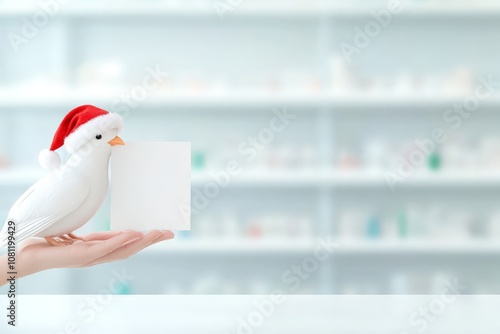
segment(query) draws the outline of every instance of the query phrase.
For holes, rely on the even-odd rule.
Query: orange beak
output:
[[[108,142],[108,144],[112,146],[119,145],[125,145],[124,141],[119,137],[117,135],[115,138]]]

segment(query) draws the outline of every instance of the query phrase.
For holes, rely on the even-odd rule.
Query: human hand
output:
[[[24,277],[41,271],[58,268],[82,268],[125,259],[135,254],[143,249],[156,243],[174,238],[174,234],[170,231],[152,231],[145,234],[140,232],[126,231],[118,232],[98,232],[81,237],[85,240],[75,242],[71,245],[59,246],[53,246],[43,239],[37,238],[31,238],[21,243],[18,248],[16,265],[18,274],[18,278]],[[7,272],[6,257],[0,257],[0,270],[5,273]],[[0,286],[6,283],[3,279]]]

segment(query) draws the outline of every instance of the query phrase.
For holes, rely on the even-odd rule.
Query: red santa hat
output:
[[[111,113],[91,105],[84,105],[74,109],[67,114],[61,123],[54,136],[50,149],[45,149],[40,152],[39,157],[39,162],[42,167],[46,169],[57,169],[61,164],[61,159],[56,150],[64,146],[69,153],[74,153],[79,149],[93,137],[110,130],[115,129],[118,133],[122,131],[124,127],[123,119],[118,113]]]

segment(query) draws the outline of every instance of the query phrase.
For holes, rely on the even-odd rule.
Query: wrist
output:
[[[5,256],[0,256],[0,287],[5,285],[7,282],[8,275],[7,274],[8,270],[7,263],[7,255],[3,255]]]
[[[36,263],[36,259],[31,256],[23,256],[22,248],[17,250],[15,262],[15,268],[13,269],[9,267],[8,258],[8,254],[6,255],[0,256],[0,287],[5,285],[8,283],[8,279],[12,276],[9,272],[16,272],[16,280],[36,273],[51,268],[42,268],[39,266],[43,263]]]

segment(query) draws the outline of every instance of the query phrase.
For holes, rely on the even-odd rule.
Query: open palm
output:
[[[26,276],[40,271],[57,268],[77,268],[88,267],[103,263],[116,261],[125,259],[135,254],[145,248],[159,242],[171,239],[175,236],[171,231],[160,231],[156,230],[144,234],[140,232],[129,231],[113,232],[103,232],[93,233],[82,237],[83,241],[76,241],[72,245],[58,246],[52,246],[43,239],[35,238],[28,239],[19,246],[18,255],[18,266],[22,268],[21,276]]]

